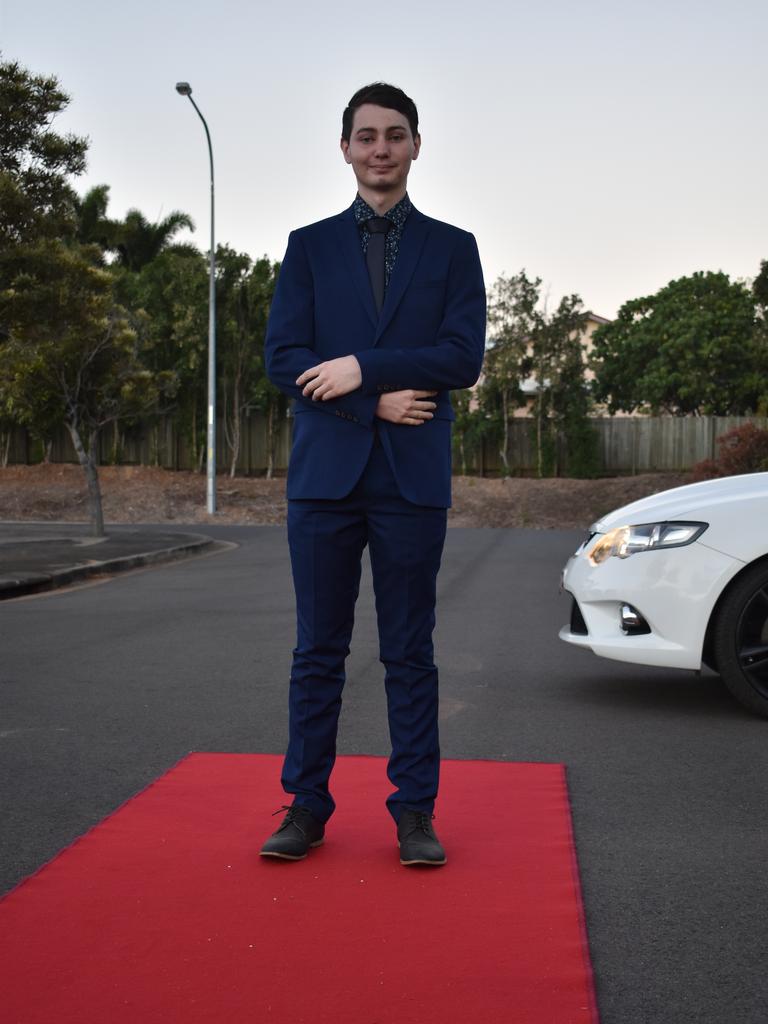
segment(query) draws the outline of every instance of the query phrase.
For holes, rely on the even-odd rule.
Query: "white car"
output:
[[[560,638],[604,657],[633,663],[699,670],[703,662],[717,671],[733,694],[748,708],[768,718],[768,472],[715,479],[668,490],[623,507],[600,519],[564,568],[561,587],[573,597],[570,624],[561,629]]]

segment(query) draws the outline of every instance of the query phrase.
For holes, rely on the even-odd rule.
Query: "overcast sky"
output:
[[[487,282],[522,268],[543,279],[552,304],[575,291],[594,312],[611,318],[622,303],[697,270],[723,270],[734,278],[753,278],[768,255],[766,84],[768,5],[764,0],[614,0],[610,2],[403,0],[367,5],[340,0],[262,4],[219,0],[218,4],[156,0],[120,4],[75,0],[0,0],[0,42],[4,59],[15,59],[35,72],[56,74],[73,101],[57,126],[90,138],[89,167],[77,188],[110,184],[112,217],[136,206],[152,220],[177,209],[190,213],[198,226],[192,240],[206,250],[208,235],[208,163],[203,129],[190,103],[175,92],[176,81],[188,80],[211,129],[216,165],[217,239],[251,255],[282,258],[289,230],[341,210],[354,198],[354,179],[338,148],[341,110],[358,86],[380,78],[401,86],[417,102],[424,148],[410,175],[409,194],[421,211],[471,230],[478,240]]]

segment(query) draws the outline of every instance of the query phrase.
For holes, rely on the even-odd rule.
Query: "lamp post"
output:
[[[210,133],[205,119],[191,95],[192,89],[188,82],[180,82],[175,85],[179,95],[187,96],[201,120],[205,130],[209,152],[211,205],[210,222],[209,301],[208,386],[207,419],[207,510],[210,515],[216,513],[216,317],[215,294],[215,246],[214,223],[214,171],[212,147]]]

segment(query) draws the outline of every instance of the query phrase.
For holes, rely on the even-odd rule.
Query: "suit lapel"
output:
[[[362,252],[359,229],[354,217],[353,208],[351,207],[339,215],[335,222],[335,226],[347,266],[355,287],[371,321],[372,325],[376,326],[379,321],[366,264]]]
[[[378,322],[374,345],[378,342],[382,334],[391,320],[400,302],[418,263],[429,228],[429,219],[413,207],[404,225],[394,269],[386,291],[384,303]],[[368,292],[372,292],[368,281]]]

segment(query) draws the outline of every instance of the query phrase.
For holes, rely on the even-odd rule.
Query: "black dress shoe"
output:
[[[422,864],[436,866],[444,865],[447,859],[445,852],[437,838],[431,822],[433,816],[431,813],[404,809],[400,817],[397,830],[401,864],[406,865]]]
[[[306,857],[309,849],[321,845],[324,840],[324,824],[317,820],[306,807],[296,804],[279,810],[288,810],[280,826],[264,844],[260,852],[260,856],[268,856],[291,860],[298,860]]]

